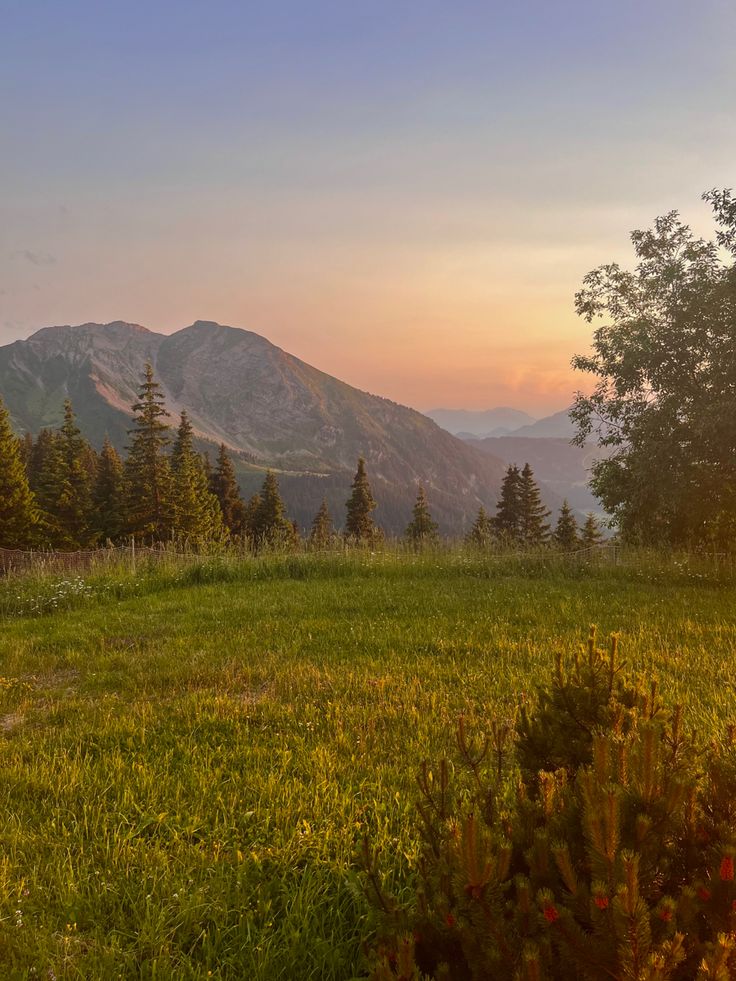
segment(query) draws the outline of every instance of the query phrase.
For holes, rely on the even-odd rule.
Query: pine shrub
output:
[[[701,747],[685,728],[682,707],[665,708],[655,682],[643,683],[619,659],[615,636],[606,651],[598,647],[593,629],[586,647],[572,659],[557,658],[551,681],[510,721],[491,720],[487,736],[473,741],[461,719],[457,738],[459,763],[453,772],[446,760],[433,772],[425,763],[419,776],[419,810],[422,845],[415,902],[405,909],[385,893],[376,857],[366,843],[363,859],[367,886],[378,914],[371,977],[376,981],[430,979],[536,981],[563,979],[635,981],[726,980],[736,976],[736,742],[731,728],[720,741]]]

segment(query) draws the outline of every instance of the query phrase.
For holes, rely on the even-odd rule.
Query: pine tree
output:
[[[98,458],[97,471],[92,493],[94,512],[94,524],[99,542],[117,541],[122,535],[125,527],[125,516],[124,511],[125,497],[123,471],[123,464],[119,455],[106,436]]]
[[[243,532],[247,537],[251,546],[257,549],[258,539],[258,520],[261,507],[261,495],[257,493],[252,495],[245,507],[243,525]]]
[[[286,516],[286,509],[280,494],[277,479],[273,471],[268,470],[260,493],[254,519],[253,537],[257,548],[289,544],[293,543],[294,533],[293,526]]]
[[[582,547],[587,548],[591,548],[601,544],[603,540],[603,533],[597,520],[592,512],[587,514],[585,522],[582,529],[581,542]]]
[[[61,479],[55,507],[55,515],[71,542],[78,546],[86,546],[94,541],[92,490],[93,475],[96,469],[96,455],[82,435],[76,421],[71,401],[67,398],[64,402],[64,421],[58,432],[58,444],[63,460],[64,473]]]
[[[59,431],[43,430],[39,433],[34,447],[31,470],[33,491],[40,509],[39,530],[41,538],[44,544],[53,548],[65,550],[75,549],[79,543],[69,530],[68,523],[69,514],[73,511],[74,488],[70,481],[61,439]]]
[[[9,413],[0,398],[0,547],[16,549],[28,548],[33,544],[38,525],[38,512],[23,463],[21,445],[11,429]]]
[[[332,520],[328,508],[327,499],[323,497],[321,505],[312,523],[309,539],[310,546],[319,549],[323,549],[329,546],[334,538],[334,530]]]
[[[579,533],[577,523],[573,512],[568,503],[566,498],[562,504],[553,536],[555,544],[561,549],[572,550],[578,546],[579,542]]]
[[[171,458],[172,488],[171,515],[171,528],[176,537],[191,543],[200,544],[221,539],[223,531],[222,516],[217,497],[210,492],[203,460],[193,447],[193,430],[186,411],[182,411]]]
[[[372,980],[501,978],[528,981],[610,978],[620,981],[676,981],[736,978],[736,874],[736,740],[731,726],[722,738],[699,744],[698,728],[686,725],[682,706],[665,707],[655,680],[646,683],[618,657],[618,637],[611,637],[608,651],[598,648],[593,627],[586,648],[569,658],[557,655],[549,682],[541,685],[516,718],[492,717],[485,738],[473,739],[462,716],[457,731],[456,766],[423,764],[418,777],[421,850],[415,903],[405,909],[385,893],[370,844],[363,849],[366,884],[380,914]]]
[[[519,509],[520,519],[519,524],[520,542],[528,547],[535,547],[545,544],[549,537],[549,525],[546,520],[551,513],[542,504],[539,488],[534,479],[533,472],[530,466],[527,462],[521,472],[519,486]]]
[[[147,362],[138,402],[132,407],[134,415],[134,428],[129,431],[131,441],[125,465],[127,530],[138,537],[148,537],[158,540],[166,539],[171,529],[171,475],[169,462],[164,453],[165,447],[170,443],[169,426],[164,420],[169,416],[159,384],[155,381],[151,364]]]
[[[419,486],[416,500],[413,509],[412,520],[407,527],[405,534],[406,538],[417,547],[436,541],[438,536],[438,525],[432,518],[423,486]]]
[[[509,465],[503,479],[500,498],[497,504],[497,512],[492,520],[494,532],[502,543],[515,543],[521,541],[521,476],[517,465]]]
[[[358,461],[358,466],[352,485],[351,495],[346,503],[347,513],[345,532],[346,537],[353,542],[362,544],[374,542],[379,533],[371,515],[376,506],[367,477],[364,458],[360,457]]]
[[[223,442],[220,447],[215,468],[211,476],[210,489],[218,499],[224,523],[231,535],[238,536],[244,532],[245,508],[237,481],[232,461]]]
[[[475,547],[484,548],[492,543],[494,536],[494,522],[488,515],[483,506],[480,506],[475,522],[466,536],[465,540],[467,544]]]

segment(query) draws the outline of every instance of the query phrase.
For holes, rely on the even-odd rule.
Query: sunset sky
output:
[[[630,259],[628,232],[675,207],[702,233],[711,234],[701,191],[736,184],[736,5],[730,0],[661,0],[486,2],[418,0],[304,0],[300,2],[0,0],[0,345],[52,324],[124,319],[167,333],[202,318],[248,328],[351,384],[420,408],[516,406],[539,415],[565,407],[579,382],[569,368],[570,356],[587,348],[591,328],[574,316],[573,295],[586,271],[605,261]]]

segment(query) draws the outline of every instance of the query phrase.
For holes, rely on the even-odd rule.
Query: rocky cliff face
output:
[[[181,409],[187,408],[200,439],[241,451],[240,470],[246,492],[260,481],[267,466],[281,471],[287,499],[298,521],[307,522],[325,491],[341,509],[358,455],[365,456],[377,499],[384,495],[384,525],[394,533],[402,530],[408,519],[417,484],[423,483],[444,531],[457,533],[469,524],[480,504],[493,510],[504,468],[500,459],[457,440],[419,412],[358,390],[297,359],[253,332],[201,321],[168,336],[123,322],[44,328],[27,340],[0,347],[0,391],[19,430],[31,431],[60,422],[62,399],[70,397],[85,435],[98,445],[106,433],[122,448],[143,367],[150,359],[174,420]]]

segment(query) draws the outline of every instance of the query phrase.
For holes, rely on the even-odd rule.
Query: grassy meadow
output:
[[[0,978],[349,979],[366,974],[362,945],[370,915],[355,872],[355,854],[365,833],[381,848],[388,877],[397,891],[407,888],[417,851],[414,779],[420,760],[453,753],[455,720],[463,711],[482,727],[484,714],[507,711],[549,671],[555,649],[574,650],[594,621],[602,633],[621,631],[623,655],[646,672],[655,670],[667,695],[687,700],[690,720],[708,735],[735,716],[736,590],[733,573],[706,563],[624,556],[620,564],[484,557],[457,550],[416,556],[380,554],[273,557],[101,568],[74,575],[50,572],[0,581]]]

